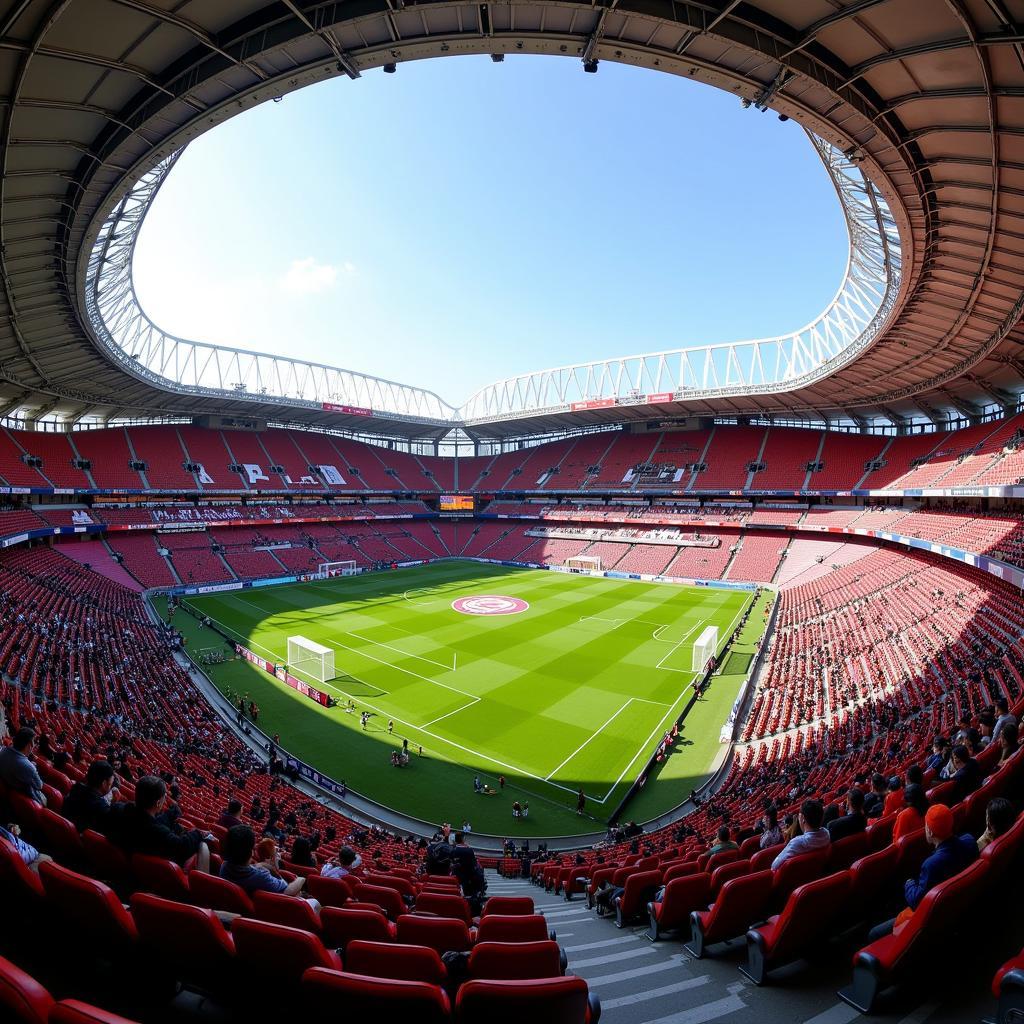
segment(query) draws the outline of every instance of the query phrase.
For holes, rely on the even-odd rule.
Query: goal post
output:
[[[317,575],[319,578],[326,579],[339,576],[349,576],[356,575],[358,571],[355,560],[345,560],[320,563],[318,566]]]
[[[335,677],[334,650],[300,635],[288,637],[288,666],[293,674],[300,674],[324,683]]]
[[[694,643],[692,657],[692,672],[702,674],[706,671],[709,661],[716,656],[719,634],[717,626],[707,626]]]
[[[575,556],[564,559],[563,566],[570,571],[577,572],[601,571],[602,567],[601,558],[598,556]]]

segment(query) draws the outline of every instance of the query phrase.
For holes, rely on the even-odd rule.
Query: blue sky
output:
[[[485,383],[524,371],[619,355],[764,336],[796,329],[823,309],[841,282],[847,242],[838,200],[810,144],[797,124],[741,107],[736,97],[674,77],[603,62],[597,75],[583,74],[578,60],[509,55],[501,65],[479,56],[400,64],[396,73],[322,83],[237,117],[192,143],[164,186],[143,229],[134,264],[138,294],[145,309],[163,328],[185,337],[299,356],[431,388],[456,406]]]

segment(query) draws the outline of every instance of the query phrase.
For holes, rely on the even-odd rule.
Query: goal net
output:
[[[693,645],[692,664],[692,672],[702,674],[706,671],[709,661],[716,655],[718,644],[718,626],[707,626]]]
[[[571,571],[579,572],[600,571],[602,570],[601,558],[597,556],[577,556],[564,559],[564,566]]]
[[[312,641],[305,637],[296,635],[288,638],[288,666],[293,674],[300,674],[323,683],[335,678],[334,650]]]
[[[358,571],[354,560],[347,560],[343,561],[337,561],[327,562],[319,564],[317,573],[318,577],[325,579],[340,576],[347,576],[356,575]]]

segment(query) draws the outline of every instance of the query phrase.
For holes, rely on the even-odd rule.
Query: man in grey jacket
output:
[[[12,745],[0,750],[0,779],[13,790],[43,805],[47,803],[43,791],[43,783],[35,766],[30,758],[36,749],[37,737],[34,730],[24,726],[16,732]]]

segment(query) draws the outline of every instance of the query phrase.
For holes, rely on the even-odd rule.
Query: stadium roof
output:
[[[1024,285],[1024,36],[1021,0],[719,0],[703,3],[627,0],[585,4],[532,0],[491,3],[361,0],[344,3],[138,0],[19,0],[0,21],[0,64],[4,116],[0,258],[0,415],[83,417],[217,414],[371,430],[409,437],[441,436],[463,419],[476,436],[504,436],[663,415],[760,414],[813,419],[973,415],[986,405],[1015,403],[1024,375],[1024,332],[1019,326]],[[899,273],[886,273],[887,292],[856,345],[840,358],[825,332],[810,342],[811,362],[793,358],[774,386],[743,359],[700,389],[679,365],[623,372],[621,367],[562,368],[561,376],[528,374],[517,398],[504,385],[458,410],[416,387],[281,359],[251,383],[261,356],[164,339],[157,345],[135,319],[109,344],[110,323],[101,314],[105,268],[130,258],[136,226],[174,157],[189,140],[242,110],[313,82],[401,61],[450,54],[521,52],[620,61],[690,77],[733,92],[746,102],[796,118],[869,181],[861,200],[889,208],[878,224],[899,235]],[[578,401],[549,398],[570,372]],[[147,351],[132,351],[132,339],[146,340]]]

